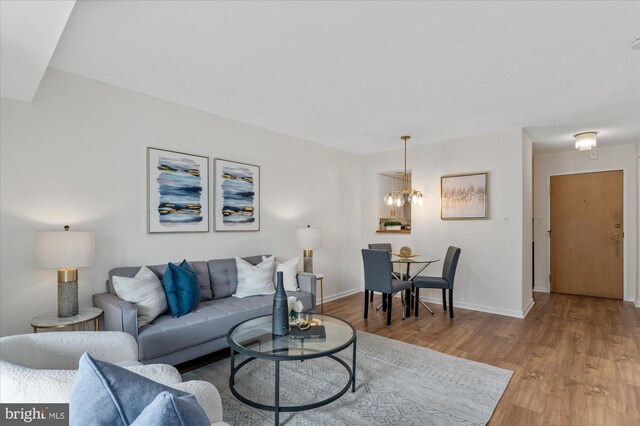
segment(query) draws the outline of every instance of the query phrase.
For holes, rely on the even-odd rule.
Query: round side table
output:
[[[323,291],[323,281],[324,275],[319,273],[316,274],[314,274],[316,277],[316,281],[319,282],[320,286],[321,298],[321,305],[320,312],[323,313],[324,313]]]
[[[99,319],[103,312],[102,309],[92,307],[90,308],[80,308],[78,315],[67,317],[58,317],[57,312],[46,313],[32,318],[31,323],[34,333],[38,333],[38,329],[55,329],[78,326],[82,325],[84,328],[84,324],[93,320],[95,330],[99,331]]]

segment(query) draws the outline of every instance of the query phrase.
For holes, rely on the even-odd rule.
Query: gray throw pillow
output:
[[[143,266],[133,278],[127,277],[113,276],[112,280],[114,288],[118,297],[135,305],[137,309],[138,328],[150,323],[157,317],[168,310],[167,298],[162,284],[154,272]]]
[[[145,413],[137,426],[147,425],[146,420],[150,419],[155,409],[165,407],[167,400],[165,396],[155,401],[162,392],[168,394],[174,399],[179,399],[180,403],[173,405],[176,411],[176,416],[182,419],[183,423],[154,423],[158,425],[177,425],[210,426],[207,415],[197,402],[194,396],[158,383],[127,370],[109,363],[94,359],[86,352],[81,358],[70,400],[70,426],[130,426],[150,406],[149,412]]]

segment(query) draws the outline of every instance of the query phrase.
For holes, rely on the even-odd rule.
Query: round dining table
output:
[[[392,272],[395,278],[402,281],[411,281],[415,278],[431,264],[440,261],[440,259],[419,255],[411,257],[400,256],[393,254],[391,261],[392,264],[397,264],[401,265],[399,272]],[[411,289],[406,291],[406,299],[405,315],[410,316],[411,311],[414,307],[414,304],[419,303],[433,315],[435,313],[426,304],[416,297],[412,287]],[[417,267],[413,274],[411,272],[411,265],[415,264]],[[406,268],[402,267],[406,264]]]

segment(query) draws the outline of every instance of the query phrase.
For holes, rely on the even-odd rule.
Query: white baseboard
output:
[[[482,305],[472,304],[461,302],[456,302],[454,298],[454,310],[459,307],[460,308],[495,314],[523,319],[526,314],[528,310],[524,313],[516,310],[504,309],[486,306]],[[441,305],[442,303],[442,298],[434,297],[426,297],[420,296],[421,300]]]
[[[349,290],[345,291],[328,296],[324,297],[324,303],[325,303],[342,298],[364,291],[360,288],[356,288]],[[320,301],[319,294],[317,294],[317,306],[321,305]],[[319,288],[317,288],[318,292]]]
[[[550,290],[548,288],[544,287],[534,287],[533,290],[534,292],[549,293],[550,293]]]
[[[635,302],[635,306],[638,308],[640,308],[640,300],[636,300]]]
[[[522,317],[525,318],[530,311],[533,307],[535,303],[534,299],[532,298],[525,309],[524,309]]]
[[[523,319],[528,313],[534,305],[534,300],[532,299],[526,309],[522,312],[515,310],[504,309],[480,305],[454,301],[454,309],[458,307],[464,309],[472,310]],[[364,291],[360,287],[325,297],[325,303],[330,301],[335,300],[354,294]],[[442,298],[438,297],[427,297],[421,296],[420,299],[431,303],[442,305]],[[394,297],[400,297],[399,293]]]

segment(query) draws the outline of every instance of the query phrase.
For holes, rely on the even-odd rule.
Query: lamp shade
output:
[[[54,269],[71,268],[76,268],[89,266],[93,263],[95,251],[95,236],[93,232],[81,231],[37,231],[36,252],[36,259],[38,268],[50,268]]]
[[[299,248],[304,249],[313,249],[321,247],[321,228],[313,228],[309,227],[304,228],[300,228],[296,230],[296,237]]]

